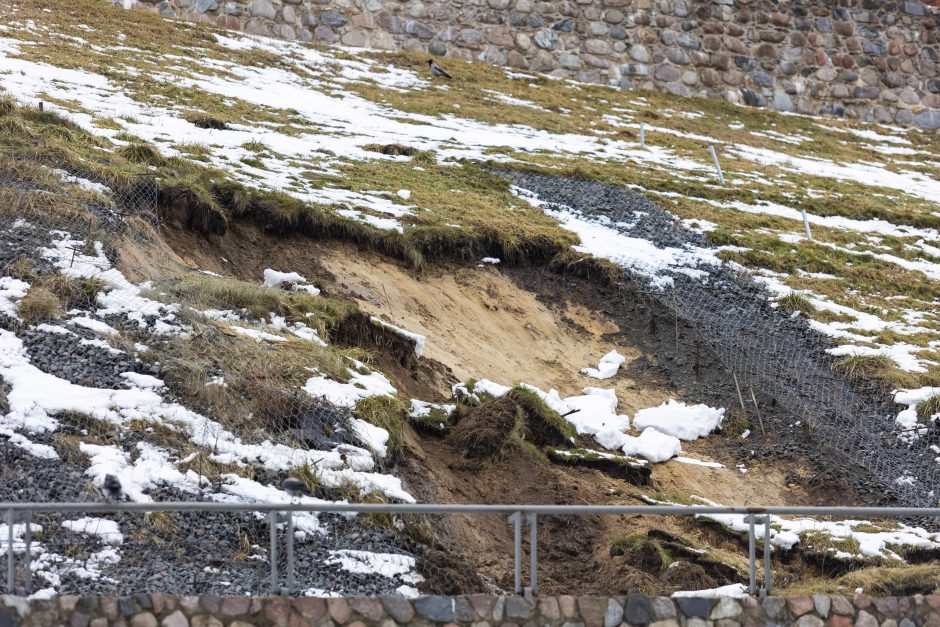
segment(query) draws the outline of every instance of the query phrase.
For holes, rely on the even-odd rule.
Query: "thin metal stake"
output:
[[[640,146],[643,147],[645,146],[645,123],[641,122],[640,127]]]
[[[26,512],[25,531],[25,566],[24,566],[26,582],[26,593],[31,595],[32,591],[31,555],[31,524],[32,512]]]
[[[752,597],[756,592],[756,549],[755,526],[755,518],[752,514],[747,517],[748,525],[749,555],[749,592]]]
[[[732,372],[733,378],[735,384],[740,405],[743,412],[747,414],[746,406],[743,400],[743,396],[741,392],[740,386],[737,378],[736,373]]]
[[[710,144],[709,148],[718,177],[721,184],[724,185],[725,181],[723,175],[718,159],[717,153],[714,146]]]
[[[293,512],[287,512],[287,546],[286,550],[287,556],[287,578],[288,594],[293,594],[296,588],[295,581],[294,556],[294,535]]]
[[[528,521],[530,529],[530,585],[528,589],[528,596],[533,597],[537,594],[538,578],[537,538],[537,514],[532,513],[528,515]]]
[[[765,516],[764,545],[764,581],[762,593],[763,597],[769,596],[771,591],[772,581],[771,547],[770,540],[770,516]]]
[[[806,213],[805,209],[801,209],[803,222],[804,223],[805,233],[808,240],[812,241],[813,239],[811,234],[810,225],[808,219],[807,213]]]
[[[749,392],[753,402],[758,419],[761,431],[763,436],[766,436],[764,425],[759,409],[754,392],[752,387],[749,387]]]
[[[277,535],[277,511],[269,511],[268,518],[270,533],[270,551],[271,573],[271,590],[272,594],[279,594],[278,558]]]
[[[520,512],[510,515],[509,520],[514,523],[514,590],[516,594],[520,594],[522,590],[521,543],[522,545],[522,517]]]
[[[15,557],[13,545],[14,539],[14,513],[13,509],[9,509],[7,514],[8,528],[7,574],[7,592],[11,595],[15,594],[14,588],[15,582]]]

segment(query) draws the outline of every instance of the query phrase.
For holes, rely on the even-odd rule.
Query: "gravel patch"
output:
[[[675,317],[675,342],[679,343],[680,321],[699,338],[718,361],[697,363],[701,357],[675,354],[656,366],[685,374],[690,381],[703,377],[698,370],[708,368],[719,372],[724,379],[720,386],[738,396],[730,375],[735,374],[746,402],[750,405],[750,390],[757,397],[768,434],[776,436],[785,456],[815,448],[814,454],[829,457],[831,466],[844,459],[860,470],[854,481],[866,493],[881,493],[881,502],[894,500],[908,505],[935,506],[934,490],[940,488],[940,477],[934,455],[923,442],[907,445],[890,436],[898,409],[885,386],[874,383],[849,384],[832,372],[833,358],[824,351],[831,346],[830,340],[809,327],[806,321],[770,306],[766,290],[747,275],[723,263],[720,267],[701,265],[698,269],[708,273],[705,281],[671,270],[666,274],[674,284],[660,289],[651,285],[649,278],[629,273],[635,289],[653,298],[660,308]],[[643,238],[659,247],[711,247],[703,235],[685,228],[674,216],[643,195],[614,186],[589,181],[521,172],[500,172],[518,186],[531,191],[558,209],[569,208],[587,218],[631,237]],[[663,332],[654,327],[669,317],[651,320],[651,333]],[[896,481],[905,476],[915,477],[914,483]]]

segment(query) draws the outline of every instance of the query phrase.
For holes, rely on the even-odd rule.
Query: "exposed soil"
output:
[[[399,347],[385,346],[377,364],[408,395],[430,401],[447,398],[451,381],[485,377],[505,385],[522,381],[566,395],[579,394],[585,386],[614,387],[621,412],[630,414],[672,398],[735,409],[739,402],[729,375],[693,331],[642,294],[536,268],[436,266],[418,275],[374,254],[346,244],[295,237],[272,237],[251,226],[234,222],[225,237],[209,239],[178,231],[167,237],[192,266],[260,283],[264,268],[299,272],[332,294],[353,299],[364,312],[428,337],[424,357],[413,362]],[[687,456],[724,463],[720,469],[671,461],[653,466],[652,486],[641,489],[591,468],[552,465],[510,444],[491,459],[469,457],[453,437],[421,436],[409,429],[406,434],[408,451],[396,470],[418,502],[574,504],[638,504],[640,492],[671,500],[697,495],[724,504],[817,504],[868,501],[855,472],[833,472],[817,443],[805,442],[798,430],[779,441],[776,432],[762,438],[755,413],[748,407],[751,438],[717,435],[683,446]],[[745,556],[740,539],[712,525],[687,520],[611,517],[542,517],[539,522],[540,590],[546,593],[657,593],[730,582],[727,569],[706,568],[686,560],[660,574],[625,555],[610,556],[610,546],[615,537],[657,529],[679,534],[698,544],[726,551],[730,559]],[[433,591],[476,591],[465,586],[512,589],[512,526],[500,516],[441,517],[431,521],[446,559],[425,559],[424,570]],[[601,382],[579,373],[615,347],[628,360],[615,378]],[[763,420],[783,419],[765,399],[759,399]],[[341,341],[355,343],[352,336],[372,333],[360,325],[341,334]],[[471,575],[470,563],[484,580],[483,585]]]

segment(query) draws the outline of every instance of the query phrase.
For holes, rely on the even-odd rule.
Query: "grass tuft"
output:
[[[810,318],[816,312],[816,308],[814,307],[806,296],[796,292],[792,292],[776,300],[781,310],[788,312],[798,312]]]
[[[16,101],[12,97],[4,95],[0,95],[0,116],[6,116],[11,115],[16,112],[17,108]]]
[[[31,325],[50,321],[61,317],[63,310],[62,305],[58,297],[47,289],[40,287],[32,287],[18,303],[17,312],[24,323]]]
[[[887,355],[847,355],[833,363],[832,370],[844,375],[848,381],[859,381],[877,379],[886,381],[897,387],[907,388],[916,387],[917,377],[909,373],[901,371]]]
[[[14,278],[28,282],[34,280],[37,276],[37,270],[35,260],[25,257],[20,257],[7,265],[4,271],[6,275]]]
[[[517,384],[507,395],[518,404],[526,416],[525,434],[526,438],[540,445],[559,445],[576,438],[577,434],[573,426],[548,406],[535,391]]]
[[[154,146],[141,142],[133,142],[118,149],[118,154],[132,163],[143,165],[158,166],[165,165],[166,160]]]
[[[923,422],[927,422],[940,413],[940,394],[933,394],[916,405],[917,418]]]
[[[404,431],[404,424],[407,413],[407,409],[404,403],[396,397],[371,396],[363,399],[358,402],[355,409],[355,415],[375,426],[385,429],[389,434],[386,459],[394,460],[405,450]]]
[[[225,120],[203,113],[190,113],[184,115],[182,118],[199,128],[211,130],[229,130],[229,125]]]
[[[79,279],[57,272],[42,278],[40,286],[55,294],[66,309],[90,309],[95,306],[98,294],[104,289],[105,285],[104,281],[96,277],[91,277]]]

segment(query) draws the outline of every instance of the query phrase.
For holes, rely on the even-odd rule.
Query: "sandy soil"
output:
[[[664,377],[649,375],[658,357],[638,351],[612,317],[602,311],[603,294],[594,294],[590,300],[551,299],[520,287],[519,268],[507,274],[498,267],[437,266],[418,275],[375,254],[345,244],[298,238],[271,238],[252,226],[234,225],[224,239],[212,241],[181,232],[169,238],[188,265],[260,283],[264,268],[299,272],[311,280],[320,280],[329,293],[355,300],[363,311],[428,337],[423,361],[435,364],[433,381],[420,370],[390,372],[404,391],[421,390],[445,397],[449,379],[440,373],[450,371],[456,379],[486,378],[505,384],[525,382],[566,395],[579,394],[585,386],[615,387],[623,414],[656,405],[671,397],[687,399],[687,391],[670,386]],[[790,461],[748,459],[743,473],[735,464],[748,444],[719,434],[686,446],[688,456],[725,463],[720,469],[672,461],[654,466],[651,485],[641,489],[594,470],[554,466],[526,455],[512,453],[483,463],[468,460],[447,440],[407,432],[409,453],[399,469],[411,493],[424,502],[639,504],[640,493],[667,499],[685,499],[694,494],[724,504],[805,503],[814,501],[793,478],[813,473]],[[610,541],[623,534],[662,529],[700,543],[731,544],[731,556],[741,553],[732,539],[688,521],[636,517],[546,518],[539,529],[543,592],[667,592],[677,585],[610,557]],[[436,528],[445,545],[468,557],[489,584],[506,590],[511,587],[512,560],[511,527],[502,517],[442,518]],[[597,381],[578,372],[614,348],[628,359],[620,374],[608,381]]]

